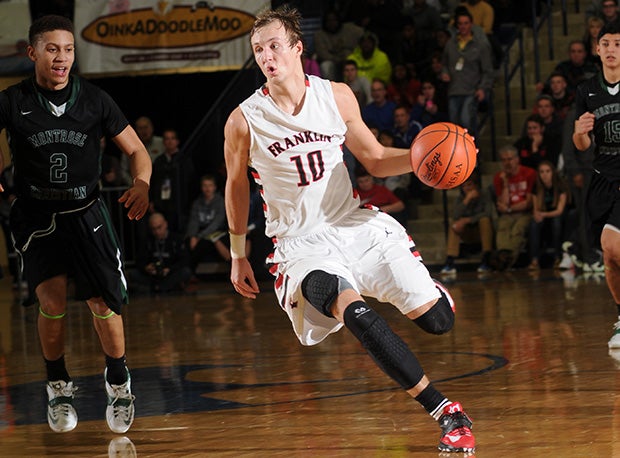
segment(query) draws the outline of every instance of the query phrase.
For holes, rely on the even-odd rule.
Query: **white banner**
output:
[[[0,74],[5,75],[11,75],[27,73],[34,68],[32,61],[27,57],[26,52],[28,44],[28,32],[31,21],[28,0],[5,0],[0,2]]]
[[[213,71],[239,69],[251,54],[248,35],[258,12],[269,6],[270,1],[260,0],[193,1],[187,0],[160,1],[152,0],[81,0],[75,2],[75,31],[77,60],[81,74],[95,74],[160,73],[174,71]]]

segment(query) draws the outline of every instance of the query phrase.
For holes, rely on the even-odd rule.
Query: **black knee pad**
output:
[[[320,270],[314,270],[307,275],[303,280],[301,286],[302,293],[305,299],[322,313],[327,316],[333,318],[331,311],[331,306],[336,299],[339,293],[339,280],[337,276]]]
[[[423,370],[417,359],[402,339],[392,331],[387,322],[363,301],[356,301],[346,308],[343,316],[345,325],[362,344],[372,358],[383,371],[407,391],[417,385],[424,375]]]
[[[447,332],[452,329],[455,319],[454,311],[453,310],[448,299],[440,289],[441,296],[438,300],[429,310],[419,317],[413,320],[420,328],[429,333],[439,335]]]

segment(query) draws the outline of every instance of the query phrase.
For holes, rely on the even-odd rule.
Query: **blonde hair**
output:
[[[257,16],[250,34],[250,38],[255,34],[257,30],[262,28],[275,21],[279,21],[284,28],[288,36],[290,46],[294,46],[297,42],[301,41],[303,44],[303,35],[300,24],[301,19],[301,15],[297,9],[291,8],[286,4],[274,10],[269,9],[261,12]]]

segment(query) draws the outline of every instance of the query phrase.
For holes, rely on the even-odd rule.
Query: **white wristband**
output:
[[[245,248],[246,234],[234,234],[229,232],[230,244],[230,250],[232,259],[236,259],[245,258],[246,256]]]

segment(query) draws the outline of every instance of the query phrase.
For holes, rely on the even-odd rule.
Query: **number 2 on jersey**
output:
[[[67,167],[67,158],[66,154],[62,153],[54,153],[50,155],[50,183],[66,183],[67,181],[68,175],[66,171]]]

